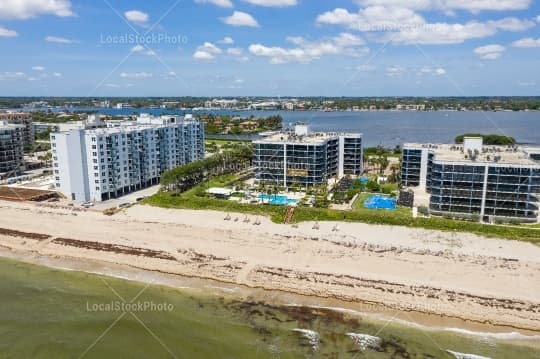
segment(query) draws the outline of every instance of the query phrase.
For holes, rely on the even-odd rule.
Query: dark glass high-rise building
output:
[[[540,149],[515,146],[506,147],[500,146],[483,146],[480,138],[466,138],[463,145],[404,144],[402,167],[402,185],[423,188],[430,194],[429,207],[431,213],[437,215],[451,215],[471,217],[476,216],[481,220],[487,222],[510,219],[526,222],[534,222],[538,220],[540,196]]]
[[[362,134],[310,133],[307,125],[297,124],[294,131],[285,131],[254,142],[254,155],[255,177],[258,181],[286,186],[297,184],[305,186],[311,186],[326,183],[331,177],[342,177],[346,175],[358,176],[362,174],[363,167],[362,156],[363,158],[362,139]]]

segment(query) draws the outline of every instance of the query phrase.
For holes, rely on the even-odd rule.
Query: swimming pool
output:
[[[270,195],[262,194],[257,197],[260,199],[264,202],[273,205],[296,205],[299,201],[293,198],[290,198],[284,195]]]
[[[380,209],[395,210],[396,208],[396,199],[394,198],[384,196],[380,195],[375,195],[368,197],[364,202],[364,207],[370,209]]]

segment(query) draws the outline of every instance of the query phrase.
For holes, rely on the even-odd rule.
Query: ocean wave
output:
[[[459,334],[476,337],[487,338],[498,340],[540,340],[540,335],[528,335],[517,332],[483,332],[451,327],[432,326],[428,326],[411,321],[398,318],[394,318],[391,320],[395,323],[401,324],[406,326],[423,330],[442,331],[453,332]],[[388,320],[389,316],[384,314],[376,313],[364,312],[347,308],[338,307],[303,305],[294,303],[290,303],[285,306],[298,307],[304,306],[315,309],[323,309],[332,310],[338,312],[351,314],[359,316],[363,316],[378,320]]]
[[[472,354],[455,352],[450,350],[447,350],[447,352],[451,354],[457,359],[491,359],[493,358],[478,355]]]
[[[313,350],[318,350],[320,342],[320,337],[318,333],[314,331],[305,329],[298,328],[294,328],[293,331],[301,333],[308,341]]]
[[[221,291],[229,293],[233,293],[238,291],[240,289],[236,287],[232,288],[222,287],[218,286],[206,285],[205,287],[209,289],[212,289]]]
[[[347,335],[359,345],[361,351],[365,351],[369,349],[377,349],[381,343],[382,339],[378,337],[369,335],[367,334],[351,333],[347,333]]]
[[[480,336],[485,338],[489,338],[503,340],[540,340],[540,335],[527,335],[517,332],[504,332],[498,333],[484,332],[480,332],[472,331],[464,329],[456,328],[441,328],[445,331],[454,332],[460,334],[475,336]]]

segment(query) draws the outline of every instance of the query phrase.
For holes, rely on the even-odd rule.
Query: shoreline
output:
[[[49,268],[54,270],[79,272],[157,286],[163,286],[182,291],[195,292],[199,295],[220,296],[226,296],[242,301],[260,301],[268,305],[287,307],[306,307],[316,309],[323,309],[346,313],[355,316],[365,317],[377,322],[387,322],[399,324],[411,328],[421,328],[431,331],[451,332],[472,337],[490,338],[495,340],[526,342],[540,340],[540,332],[518,327],[494,324],[457,317],[452,317],[410,310],[403,310],[399,311],[385,306],[381,303],[353,302],[344,302],[336,298],[326,298],[309,296],[298,293],[258,287],[251,287],[241,284],[219,281],[214,279],[197,277],[187,277],[177,274],[148,270],[127,265],[103,262],[99,263],[101,269],[97,270],[89,269],[89,265],[98,263],[93,261],[80,261],[73,258],[65,258],[35,257],[28,253],[16,253],[11,250],[7,250],[0,245],[0,258]],[[407,319],[400,318],[399,314],[407,313]]]
[[[134,270],[138,275],[127,279],[166,277],[165,281],[189,283],[202,283],[227,288],[246,297],[257,295],[287,304],[287,297],[307,303],[354,310],[385,305],[384,313],[397,308],[431,327],[434,322],[475,331],[511,332],[516,330],[533,335],[540,332],[540,303],[537,279],[540,273],[540,248],[520,242],[486,239],[471,235],[453,235],[431,231],[341,223],[341,234],[330,234],[331,223],[325,224],[316,241],[307,225],[297,232],[289,226],[273,224],[266,218],[258,229],[251,225],[224,223],[221,213],[207,211],[165,210],[147,206],[137,206],[110,218],[94,212],[73,213],[68,210],[49,209],[29,204],[2,202],[0,206],[4,231],[0,235],[3,257],[9,252],[20,260],[38,261],[42,265],[63,263],[65,268],[101,274],[94,269],[106,268],[105,275],[113,276]],[[379,235],[372,238],[357,238],[358,233]],[[32,215],[32,223],[22,224],[26,215]],[[42,239],[29,239],[31,233],[43,235]],[[6,227],[13,231],[24,231],[5,234]]]

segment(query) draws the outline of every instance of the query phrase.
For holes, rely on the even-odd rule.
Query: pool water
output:
[[[364,207],[370,209],[378,209],[395,210],[396,208],[396,199],[380,195],[374,195],[367,198],[364,203]]]
[[[288,197],[284,195],[269,195],[263,194],[258,196],[258,198],[272,205],[294,205],[298,203],[298,200],[291,198]]]

